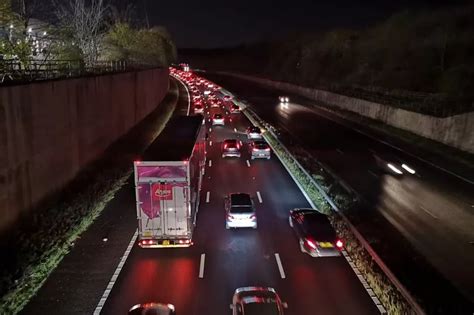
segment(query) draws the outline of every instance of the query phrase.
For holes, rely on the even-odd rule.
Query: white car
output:
[[[248,139],[262,139],[262,134],[260,128],[259,128],[255,126],[249,126],[246,131]]]
[[[223,115],[221,114],[214,114],[212,118],[212,125],[219,125],[224,126],[225,124],[225,119]]]
[[[255,208],[254,204],[249,194],[245,193],[231,193],[225,197],[226,225],[226,229],[233,228],[250,228],[257,229],[257,220]]]
[[[285,96],[279,96],[279,101],[282,103],[288,103],[289,101],[289,97]]]

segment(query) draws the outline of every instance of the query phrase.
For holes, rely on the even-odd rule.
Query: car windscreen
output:
[[[232,213],[243,213],[241,214],[249,213],[253,213],[254,211],[252,207],[253,206],[243,206],[240,205],[236,206],[231,206],[230,211]]]

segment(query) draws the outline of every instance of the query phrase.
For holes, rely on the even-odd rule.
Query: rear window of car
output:
[[[222,118],[222,115],[218,114],[215,114],[214,117],[215,118],[219,119]]]
[[[268,148],[268,144],[264,142],[254,142],[254,147],[258,149],[264,149]]]
[[[244,307],[244,314],[247,315],[272,315],[279,314],[278,308],[276,303],[251,303],[249,304],[245,304]]]
[[[233,213],[253,213],[254,211],[252,206],[246,206],[236,205],[232,205],[230,209],[230,212]]]
[[[225,145],[230,146],[236,146],[237,144],[237,140],[225,140],[224,143]]]
[[[250,126],[249,131],[255,133],[260,133],[260,129],[257,127],[251,127]]]

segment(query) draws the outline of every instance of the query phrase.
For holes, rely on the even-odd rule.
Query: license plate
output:
[[[170,245],[170,241],[168,240],[164,240],[163,243],[163,245]]]
[[[265,156],[265,154],[259,154],[259,156]]]
[[[328,242],[319,242],[319,246],[322,248],[331,248],[333,247],[332,243]]]

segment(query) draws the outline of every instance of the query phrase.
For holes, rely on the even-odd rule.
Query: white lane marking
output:
[[[263,202],[262,199],[261,195],[259,191],[257,191],[257,196],[260,204],[261,203]]]
[[[207,191],[206,196],[206,203],[209,203],[210,197],[210,191]]]
[[[250,167],[250,163],[249,160],[246,160],[246,163],[248,167]]]
[[[342,250],[342,253],[345,258],[353,271],[354,271],[357,277],[372,300],[378,309],[381,314],[387,314],[386,310],[377,297],[364,278],[364,277],[359,270],[352,261],[352,260],[348,254],[345,250]]]
[[[344,153],[342,150],[338,149],[335,150],[340,154],[343,155]]]
[[[370,174],[375,177],[378,178],[378,175],[370,170],[368,170],[369,174]]]
[[[213,166],[212,165],[212,160],[209,160],[209,167]]]
[[[212,146],[212,141],[209,141],[209,146]]]
[[[200,262],[199,277],[200,278],[202,279],[204,275],[205,256],[205,254],[201,254]]]
[[[280,274],[282,279],[285,279],[286,277],[282,264],[280,257],[278,253],[275,253],[275,257],[278,267]]]
[[[209,132],[213,131],[212,130],[211,126],[209,129]]]
[[[93,314],[95,315],[99,315],[117,279],[133,247],[138,235],[138,230],[136,230],[130,242],[121,259],[104,292],[95,309]]]
[[[234,132],[237,132],[237,130],[238,129],[234,128]]]
[[[205,123],[205,119],[202,120],[202,125],[206,124]]]
[[[420,205],[419,207],[425,212],[431,216],[435,219],[438,219],[438,217],[436,216],[427,209]]]

